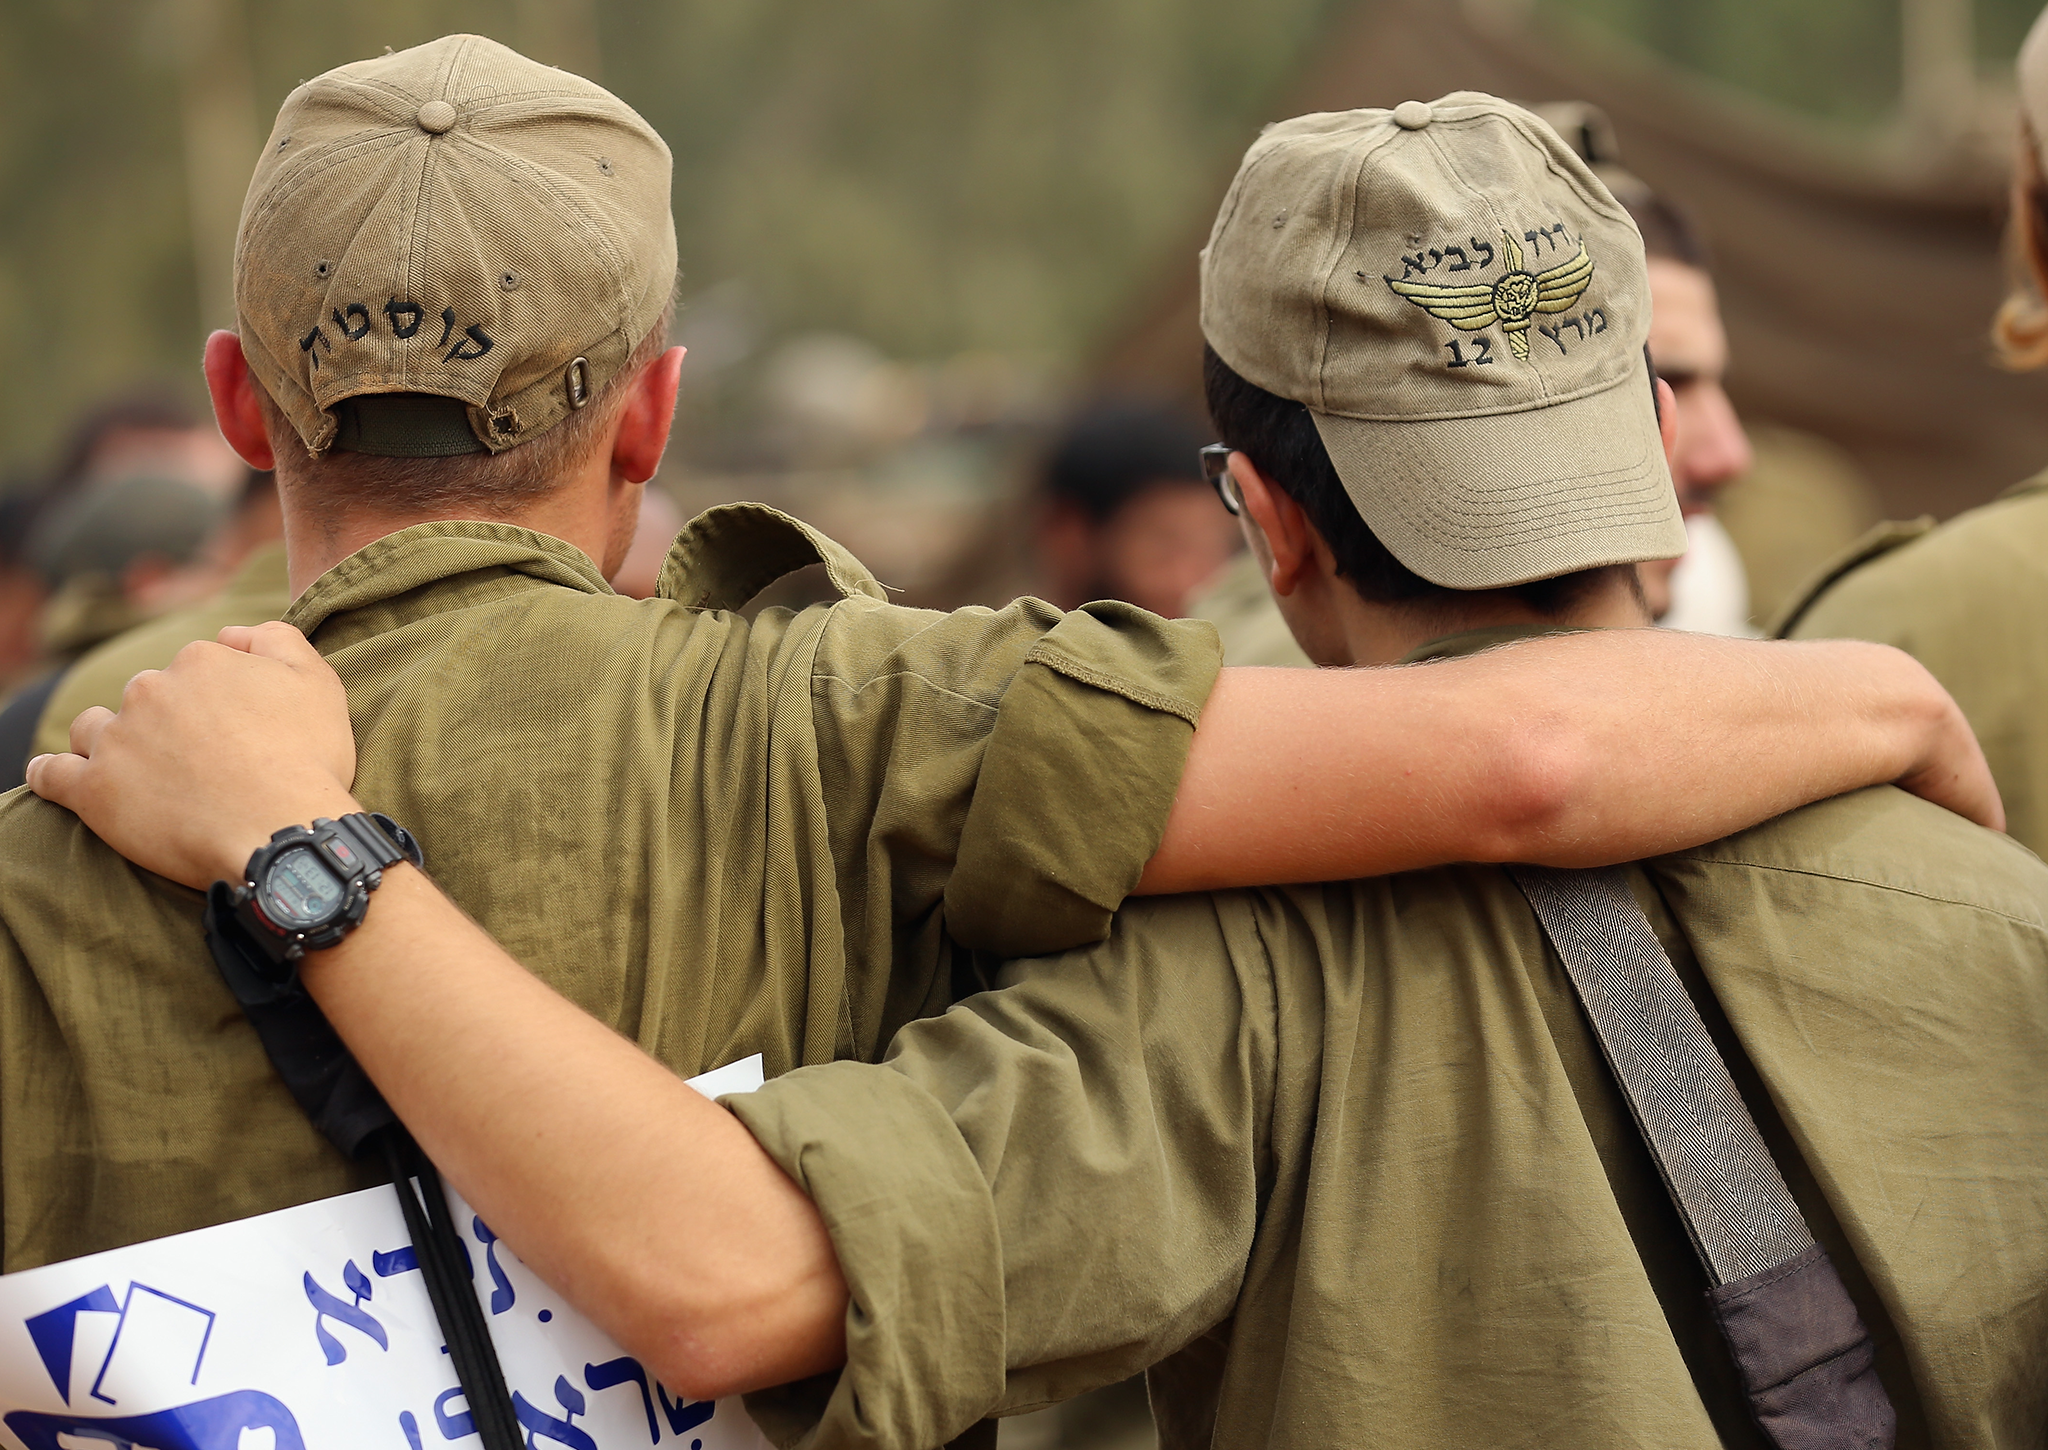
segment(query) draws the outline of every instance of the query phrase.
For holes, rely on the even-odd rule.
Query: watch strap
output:
[[[382,812],[356,812],[342,816],[333,822],[338,836],[355,845],[369,862],[380,870],[404,860],[418,867],[423,865],[423,853],[411,833]],[[322,823],[316,819],[315,828]]]

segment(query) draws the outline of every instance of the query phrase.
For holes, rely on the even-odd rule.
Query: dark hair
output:
[[[1646,256],[1676,261],[1702,271],[1712,271],[1712,256],[1704,235],[1687,211],[1633,176],[1617,169],[1601,168],[1597,173],[1634,220],[1642,238]]]
[[[1338,572],[1369,602],[1384,605],[1466,604],[1485,592],[1511,596],[1538,614],[1553,618],[1571,610],[1597,585],[1628,565],[1593,568],[1494,591],[1461,591],[1438,585],[1415,574],[1394,557],[1358,512],[1337,473],[1306,406],[1271,393],[1242,378],[1205,343],[1203,365],[1206,399],[1219,440],[1247,456],[1269,482],[1286,493],[1303,511],[1331,551]]]
[[[1049,453],[1044,473],[1044,488],[1049,497],[1074,504],[1098,524],[1107,520],[1142,489],[1160,482],[1183,482],[1195,487],[1205,487],[1198,463],[1199,449],[1208,441],[1191,418],[1177,408],[1150,401],[1125,399],[1098,402],[1082,411],[1069,424]]]

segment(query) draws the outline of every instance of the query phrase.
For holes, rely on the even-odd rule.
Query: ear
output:
[[[644,483],[656,475],[670,435],[680,383],[680,369],[687,349],[679,346],[666,350],[628,383],[628,394],[622,406],[612,449],[612,470],[631,483]]]
[[[1244,453],[1236,452],[1230,455],[1229,466],[1243,498],[1245,515],[1264,536],[1271,559],[1269,581],[1275,594],[1282,596],[1291,595],[1314,564],[1316,532],[1295,500],[1268,481]]]
[[[1662,446],[1668,465],[1675,467],[1675,455],[1678,437],[1678,413],[1674,389],[1664,379],[1658,378],[1655,383],[1658,401],[1658,420]]]
[[[203,367],[218,427],[226,441],[238,456],[252,468],[265,472],[275,468],[275,456],[256,394],[257,384],[249,368],[237,333],[219,329],[208,336],[204,352]]]

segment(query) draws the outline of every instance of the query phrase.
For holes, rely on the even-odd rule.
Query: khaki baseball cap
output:
[[[1594,567],[1682,555],[1687,540],[1659,436],[1644,352],[1651,311],[1643,249],[1633,222],[1577,155],[1535,115],[1489,95],[1459,91],[1432,103],[1304,116],[1269,127],[1245,156],[1202,255],[1201,327],[1220,358],[1254,385],[1308,406],[1351,501],[1399,562],[1432,583],[1463,590],[1499,588]]]
[[[234,265],[239,331],[248,363],[315,455],[332,446],[419,457],[506,449],[538,436],[598,393],[662,316],[675,281],[676,247],[669,205],[671,155],[659,135],[629,107],[593,82],[529,60],[483,36],[459,35],[336,69],[298,87],[283,104],[244,203]]]

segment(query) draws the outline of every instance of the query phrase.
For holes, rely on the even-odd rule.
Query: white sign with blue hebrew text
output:
[[[0,1277],[0,1445],[25,1450],[425,1450],[478,1441],[423,1282],[395,1192],[388,1186]],[[528,1450],[765,1450],[767,1443],[737,1403],[677,1400],[634,1359],[539,1281],[451,1191],[450,1199]],[[709,1096],[750,1090],[762,1081],[758,1056],[691,1081]]]

